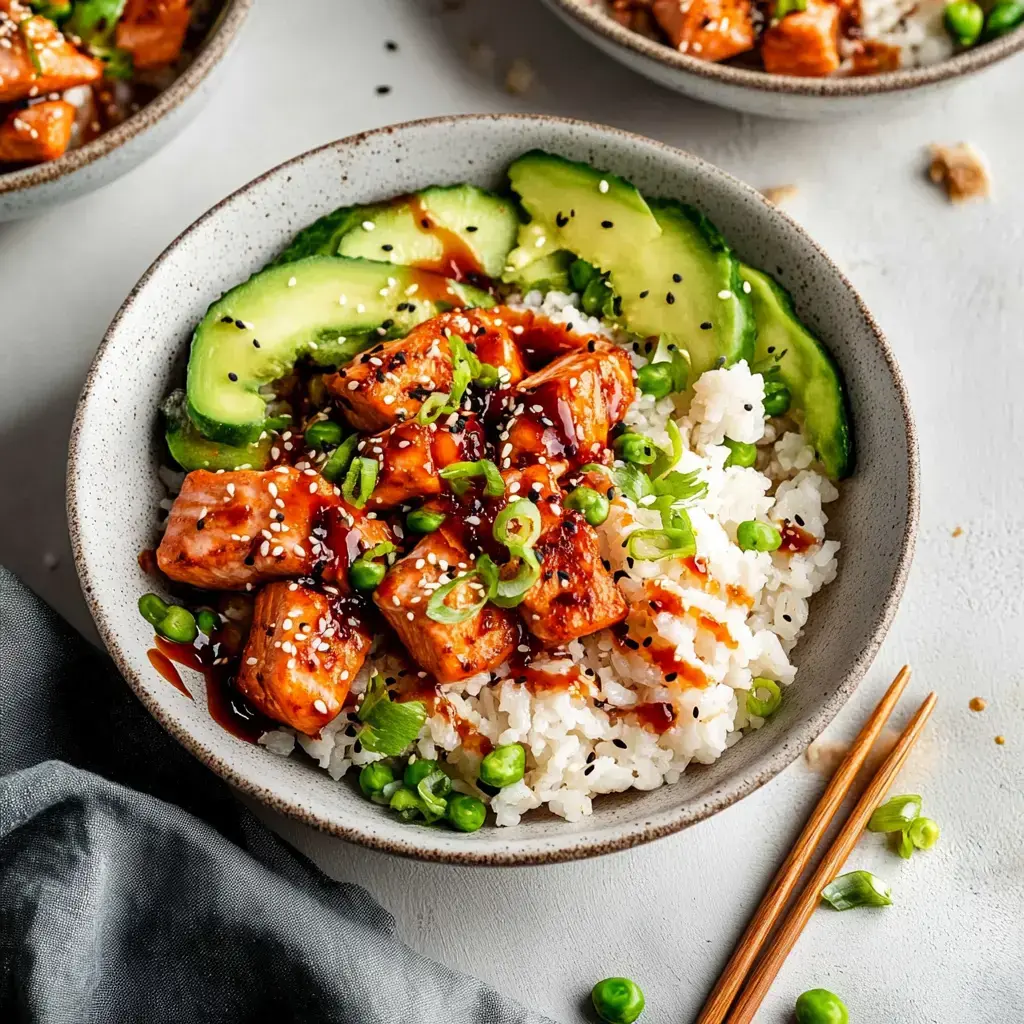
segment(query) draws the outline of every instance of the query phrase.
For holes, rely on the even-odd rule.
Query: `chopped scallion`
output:
[[[485,478],[484,495],[490,497],[501,497],[504,493],[504,482],[496,465],[489,460],[483,459],[473,462],[464,461],[453,463],[441,469],[439,475],[449,482],[449,486],[456,494],[461,495],[468,489],[470,480],[481,476]]]
[[[909,827],[920,814],[922,802],[920,795],[907,794],[893,797],[875,809],[866,827],[868,831],[879,833],[887,833],[903,831]]]
[[[890,886],[866,870],[857,870],[839,876],[825,887],[821,892],[822,899],[835,909],[841,911],[866,906],[886,906],[892,903]]]
[[[512,502],[499,512],[495,520],[492,533],[497,542],[512,550],[532,547],[540,534],[542,523],[540,513],[535,505],[527,499],[519,499]]]

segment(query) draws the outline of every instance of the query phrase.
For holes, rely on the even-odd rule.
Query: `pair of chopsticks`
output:
[[[892,785],[920,735],[937,701],[934,691],[925,699],[861,796],[824,858],[800,893],[777,934],[760,959],[756,960],[790,899],[815,850],[839,810],[867,756],[909,682],[910,668],[904,665],[851,746],[795,844],[779,870],[699,1016],[695,1024],[750,1024],[769,988],[820,901],[820,891],[832,881],[852,851],[876,806]]]

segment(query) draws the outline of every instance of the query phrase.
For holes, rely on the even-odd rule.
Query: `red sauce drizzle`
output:
[[[191,700],[195,700],[185,685],[173,663],[162,651],[156,648],[152,648],[147,651],[149,661],[162,677]]]
[[[818,543],[817,538],[812,534],[787,520],[786,520],[781,530],[782,537],[781,550],[797,553],[805,552]]]
[[[690,615],[695,619],[699,627],[713,634],[716,640],[733,649],[737,644],[726,625],[704,611],[686,606],[679,595],[655,585],[649,588],[649,604],[654,612],[666,612],[679,616]]]
[[[439,260],[427,269],[458,281],[479,281],[485,278],[484,271],[475,254],[459,234],[437,223],[422,203],[418,196],[410,195],[395,200],[396,204],[407,204],[420,230],[424,233],[430,235],[441,243],[442,254]]]
[[[675,723],[675,711],[671,704],[663,702],[641,704],[632,710],[642,726],[660,735],[672,728]]]

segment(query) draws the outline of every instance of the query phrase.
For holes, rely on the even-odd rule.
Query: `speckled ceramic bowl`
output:
[[[896,70],[869,76],[820,79],[773,75],[760,71],[700,60],[623,27],[598,10],[598,0],[543,0],[546,4],[583,38],[632,69],[658,83],[686,95],[716,105],[754,114],[787,119],[810,120],[833,119],[855,114],[881,113],[925,98],[971,74],[988,67],[1024,48],[1024,26],[991,43],[986,43],[929,66]]]
[[[8,172],[0,168],[0,222],[20,218],[94,190],[115,180],[153,154],[174,137],[200,109],[215,83],[214,71],[232,46],[254,0],[225,0],[220,12],[191,64],[169,87],[117,127],[56,160]]]
[[[327,145],[269,171],[205,214],[161,255],[125,301],[99,349],[77,410],[70,451],[68,510],[76,562],[87,601],[106,645],[135,692],[166,729],[220,776],[279,810],[338,836],[394,853],[459,863],[522,864],[578,858],[624,848],[672,833],[718,811],[762,785],[800,754],[842,707],[873,659],[895,612],[910,564],[918,511],[918,455],[907,394],[892,352],[851,284],[803,230],[755,191],[692,155],[615,129],[565,120],[524,116],[472,116],[436,119],[381,129]],[[806,634],[796,652],[800,672],[779,715],[708,768],[694,767],[675,786],[596,799],[593,816],[573,825],[548,814],[532,814],[515,828],[486,828],[473,835],[407,826],[364,799],[350,779],[338,783],[303,759],[285,759],[231,736],[209,718],[199,677],[189,678],[194,702],[167,683],[146,660],[153,633],[136,609],[137,598],[155,585],[136,563],[137,553],[157,543],[158,502],[165,496],[157,476],[161,447],[158,407],[168,390],[181,383],[191,330],[212,300],[268,262],[297,230],[338,205],[376,201],[434,183],[470,182],[497,187],[509,162],[531,147],[541,147],[628,176],[645,192],[694,202],[718,224],[745,260],[773,271],[792,291],[800,314],[827,342],[849,382],[859,456],[857,474],[846,483],[832,527],[843,543],[839,576],[815,601]]]

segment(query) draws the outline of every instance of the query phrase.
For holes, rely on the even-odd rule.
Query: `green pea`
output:
[[[220,619],[216,613],[208,609],[201,609],[196,616],[196,620],[199,631],[208,637],[212,635],[219,625]]]
[[[931,849],[938,840],[940,835],[940,829],[935,821],[926,817],[917,817],[908,829],[908,836],[914,847],[923,850]]]
[[[984,12],[980,5],[972,0],[955,0],[945,6],[944,15],[945,26],[948,32],[961,47],[970,47],[979,39],[984,26],[985,18]]]
[[[670,363],[666,362],[648,364],[640,368],[637,375],[637,383],[642,393],[651,395],[656,398],[662,398],[672,393],[674,380]]]
[[[166,638],[177,643],[192,643],[198,634],[198,630],[195,618],[189,610],[180,606],[171,606],[156,628]]]
[[[340,424],[329,420],[314,422],[307,429],[305,433],[306,444],[313,449],[323,450],[338,446],[344,438],[344,430]]]
[[[363,794],[370,798],[381,793],[385,787],[394,781],[394,774],[392,770],[385,762],[371,762],[361,769],[359,777],[359,784]]]
[[[404,771],[403,781],[406,786],[415,790],[418,783],[440,769],[436,760],[422,758],[408,763]]]
[[[763,404],[766,415],[771,416],[781,416],[789,410],[791,403],[791,393],[785,385],[778,382],[769,381],[765,383],[765,395]]]
[[[477,798],[462,794],[453,794],[448,800],[446,812],[447,819],[453,827],[462,832],[474,832],[480,829],[485,822],[487,809],[484,803]]]
[[[406,525],[411,532],[425,534],[436,531],[446,519],[445,514],[424,509],[418,509],[409,513],[406,518]]]
[[[585,260],[577,259],[570,265],[569,272],[570,281],[574,290],[579,293],[582,293],[593,278],[598,275],[597,269],[591,264]]]
[[[1014,29],[1024,21],[1024,4],[1018,0],[1000,0],[989,12],[986,19],[984,34],[986,39],[993,39],[1006,34]]]
[[[611,290],[603,278],[596,277],[591,279],[585,288],[581,297],[581,307],[588,316],[601,316],[606,303],[611,295]]]
[[[525,774],[526,754],[524,747],[519,742],[497,747],[484,757],[479,767],[479,778],[486,785],[503,788],[520,781]]]
[[[757,455],[756,445],[732,440],[726,437],[723,444],[730,450],[730,454],[725,463],[726,467],[736,466],[746,468],[754,466]]]
[[[371,591],[376,589],[384,579],[387,570],[385,565],[381,562],[358,558],[351,565],[349,569],[349,580],[354,589],[362,591]]]
[[[569,493],[564,502],[565,507],[582,513],[587,522],[592,526],[598,526],[605,522],[610,512],[610,503],[606,496],[587,486],[579,486]]]
[[[408,787],[402,786],[392,794],[390,802],[391,809],[396,811],[403,820],[412,821],[420,817],[426,817],[425,808],[422,801],[417,793]]]
[[[848,1011],[837,995],[825,989],[812,989],[801,994],[795,1003],[795,1016],[797,1024],[848,1024],[849,1018]]]
[[[782,540],[780,531],[772,525],[751,520],[740,523],[737,529],[737,541],[741,549],[747,551],[751,550],[768,552],[776,550],[780,547]]]
[[[628,432],[621,435],[613,441],[613,448],[619,458],[628,463],[639,465],[650,465],[655,462],[659,454],[659,450],[650,437],[639,433]]]
[[[158,595],[149,592],[138,599],[138,608],[143,617],[154,627],[158,627],[166,615],[169,607]]]
[[[598,982],[592,989],[591,997],[594,1008],[600,1019],[608,1024],[631,1024],[638,1019],[644,1010],[645,1004],[643,993],[639,986],[631,979],[612,977]]]

